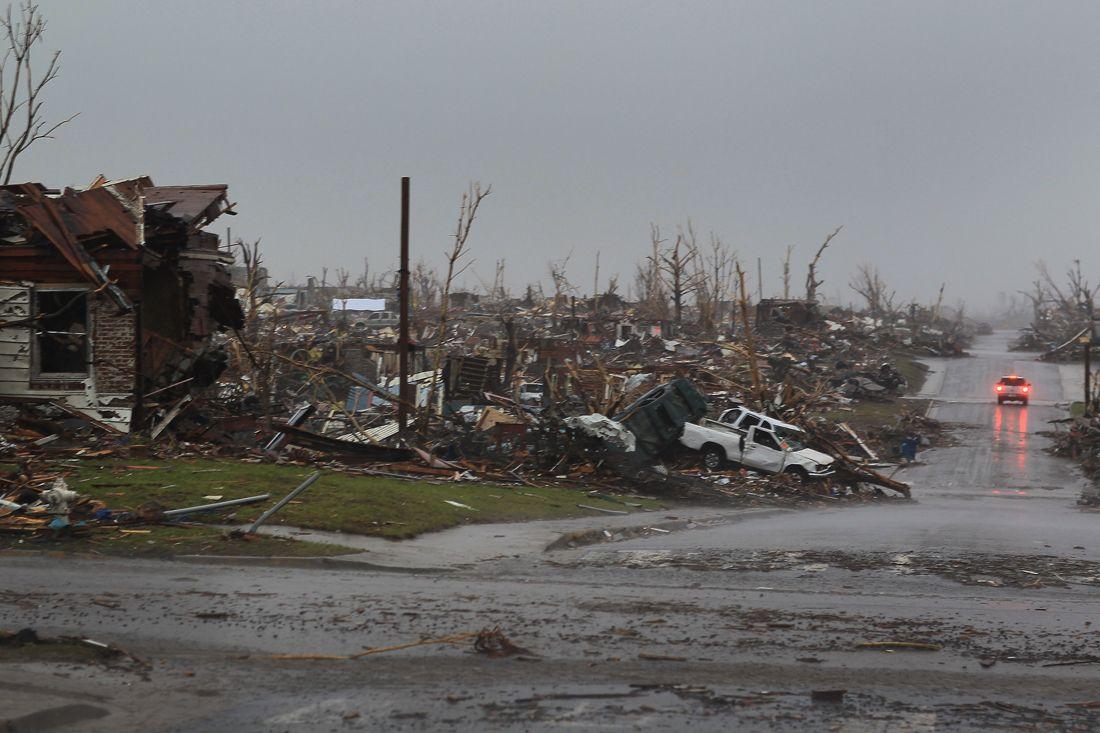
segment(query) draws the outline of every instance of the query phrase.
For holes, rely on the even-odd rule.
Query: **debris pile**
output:
[[[16,536],[23,539],[66,538],[85,536],[96,530],[107,529],[122,531],[138,526],[185,521],[191,516],[264,501],[271,497],[266,494],[175,509],[165,509],[156,502],[149,502],[133,509],[111,509],[103,502],[71,490],[62,476],[32,476],[25,466],[8,477],[0,478],[0,535]],[[250,533],[264,520],[284,505],[280,502],[251,526]]]
[[[590,490],[624,490],[700,500],[753,503],[816,502],[882,498],[884,488],[908,496],[908,487],[885,474],[907,434],[935,432],[935,422],[903,411],[901,420],[862,437],[836,416],[865,402],[897,402],[909,381],[891,360],[897,353],[956,353],[966,338],[958,331],[946,343],[935,329],[890,327],[858,314],[810,309],[793,325],[771,304],[757,325],[721,333],[663,337],[663,323],[641,324],[630,308],[557,320],[538,306],[499,304],[496,318],[477,311],[451,317],[444,340],[425,327],[415,357],[428,367],[437,356],[441,368],[413,371],[409,395],[397,395],[392,328],[368,331],[349,320],[347,312],[253,309],[257,342],[217,336],[231,355],[229,366],[209,389],[180,385],[161,393],[178,395],[150,414],[146,428],[125,442],[84,417],[82,422],[54,404],[13,403],[2,414],[5,452],[18,458],[49,453],[77,457],[107,455],[234,456],[266,461],[304,463],[370,475],[581,487]],[[728,448],[721,456],[687,443],[687,433],[707,430]],[[413,420],[404,432],[396,422],[396,408],[404,401]],[[727,424],[730,412],[739,411],[761,426]],[[768,449],[784,463],[751,457]]]
[[[1100,417],[1090,416],[1062,419],[1055,422],[1057,430],[1039,432],[1052,441],[1049,451],[1055,455],[1070,458],[1078,462],[1087,476],[1094,480],[1100,480]],[[1100,491],[1087,493],[1081,497],[1080,503],[1093,506],[1100,506]]]

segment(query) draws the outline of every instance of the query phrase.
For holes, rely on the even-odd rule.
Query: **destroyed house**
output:
[[[0,186],[0,401],[50,402],[114,430],[127,432],[141,421],[149,392],[177,399],[182,391],[211,382],[218,372],[218,359],[208,346],[216,330],[241,326],[242,314],[230,278],[231,255],[220,248],[218,237],[202,229],[224,213],[233,213],[225,185],[157,186],[144,177],[111,183],[100,178],[86,190],[53,191],[35,183]]]
[[[762,299],[756,305],[756,321],[757,329],[764,333],[773,333],[782,332],[784,328],[789,326],[805,328],[820,322],[821,318],[817,303],[813,301],[794,299]]]

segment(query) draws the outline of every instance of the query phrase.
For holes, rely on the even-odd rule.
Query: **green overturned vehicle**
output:
[[[610,418],[621,424],[635,436],[636,458],[640,460],[653,460],[668,447],[678,443],[686,424],[695,422],[705,416],[707,411],[707,400],[689,380],[681,378],[657,386]]]

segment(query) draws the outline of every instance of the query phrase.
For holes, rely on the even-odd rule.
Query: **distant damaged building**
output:
[[[202,229],[232,209],[225,185],[156,186],[146,177],[114,182],[99,180],[86,190],[51,190],[34,183],[0,186],[0,401],[47,401],[125,433],[140,423],[145,395],[179,384],[198,386],[213,381],[219,370],[219,356],[209,349],[211,336],[220,329],[241,326],[242,314],[230,278],[231,254],[220,248],[217,236]]]

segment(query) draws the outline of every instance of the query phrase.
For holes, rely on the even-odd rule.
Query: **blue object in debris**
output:
[[[900,452],[902,457],[910,461],[915,461],[919,441],[917,437],[913,436],[908,436],[902,440],[900,447]]]

